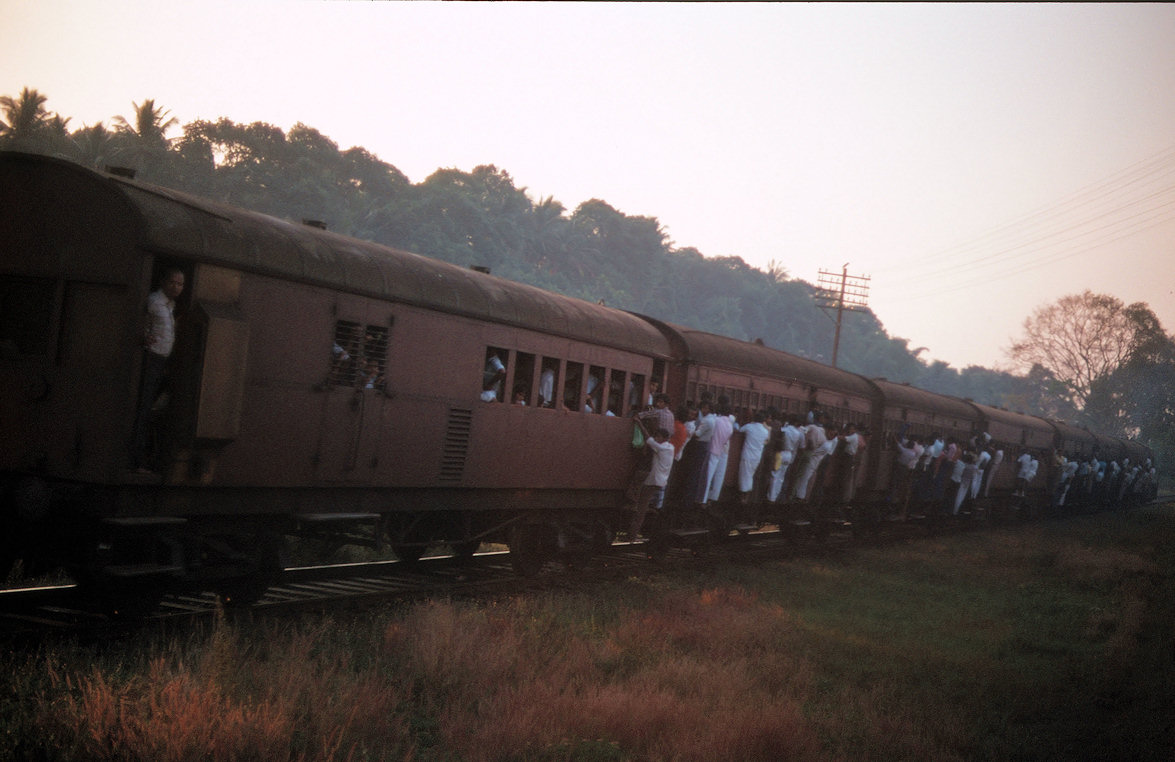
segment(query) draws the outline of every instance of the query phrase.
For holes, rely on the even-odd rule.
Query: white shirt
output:
[[[553,401],[554,371],[550,369],[544,369],[540,376],[539,388],[540,406],[549,406]]]
[[[782,435],[782,449],[794,455],[799,448],[804,436],[803,432],[798,428],[790,424],[783,426],[781,431]]]
[[[666,486],[674,459],[675,450],[672,444],[668,442],[658,442],[654,439],[647,439],[646,444],[653,451],[652,468],[644,484],[662,487]]]
[[[147,349],[153,353],[165,357],[169,357],[173,349],[175,337],[174,309],[175,303],[166,296],[160,289],[149,294],[147,301]]]

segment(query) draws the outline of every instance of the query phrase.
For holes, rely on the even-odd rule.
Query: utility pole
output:
[[[867,302],[870,278],[866,276],[851,276],[847,274],[848,263],[845,263],[840,274],[824,270],[819,271],[816,296],[817,306],[827,312],[832,309],[836,309],[835,332],[831,366],[837,367],[842,318],[845,311],[861,311],[867,308]]]

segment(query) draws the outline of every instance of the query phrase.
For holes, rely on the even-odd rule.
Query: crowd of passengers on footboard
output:
[[[823,420],[822,412],[814,409],[802,417],[783,415],[771,407],[753,412],[740,421],[724,395],[715,399],[708,391],[672,410],[670,396],[659,391],[657,381],[650,381],[650,391],[642,405],[637,387],[630,382],[628,390],[635,427],[633,445],[647,450],[626,486],[627,508],[634,514],[629,535],[635,538],[649,512],[662,510],[664,506],[707,506],[721,500],[734,432],[742,433],[742,447],[738,455],[737,506],[788,503],[843,507],[853,502],[858,470],[872,432],[851,422],[838,426]],[[1031,452],[1023,452],[1005,466],[1005,452],[985,431],[963,442],[936,433],[923,438],[908,433],[908,425],[893,435],[895,462],[884,500],[892,518],[904,520],[931,515],[965,516],[978,508],[977,499],[988,496],[995,475],[1003,467],[1015,469],[1013,498],[1024,498],[1037,479],[1040,464]],[[1047,491],[1052,507],[1118,506],[1149,495],[1157,475],[1150,459],[1133,464],[1128,457],[1110,460],[1096,452],[1083,458],[1056,452]],[[481,399],[487,402],[501,401],[506,366],[492,350],[486,357]],[[540,375],[538,405],[553,407],[554,371],[546,368]],[[589,374],[583,412],[598,412],[601,382]],[[525,405],[530,395],[527,386],[519,383],[511,391],[511,404]],[[604,416],[619,408],[620,389],[612,388]]]

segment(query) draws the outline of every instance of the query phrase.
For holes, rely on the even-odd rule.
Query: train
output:
[[[871,433],[854,475],[854,499],[835,518],[845,526],[879,514],[895,478],[893,440],[899,431],[969,438],[984,434],[1012,457],[1030,451],[1043,471],[1017,503],[1047,504],[1055,452],[1145,462],[1152,454],[1141,444],[880,379],[872,379],[770,348],[603,306],[329,231],[320,224],[282,220],[51,157],[3,151],[0,157],[0,395],[0,573],[21,559],[25,573],[62,567],[80,584],[123,603],[180,587],[213,590],[237,599],[255,598],[282,568],[287,547],[388,546],[406,562],[439,545],[465,557],[487,542],[505,544],[518,570],[531,574],[560,555],[582,556],[608,546],[626,521],[624,487],[638,460],[632,417],[658,388],[675,401],[720,398],[742,417],[759,408],[858,425]],[[150,469],[132,468],[143,368],[143,314],[148,297],[168,272],[182,272],[186,286],[176,300],[177,327],[164,390],[149,411]],[[681,542],[739,531],[748,517],[731,501],[694,516],[685,510],[658,536]],[[759,501],[753,523],[804,524],[822,517]],[[1014,467],[992,477],[988,500],[1001,505],[1012,501]],[[725,481],[733,486],[738,458],[732,455]]]

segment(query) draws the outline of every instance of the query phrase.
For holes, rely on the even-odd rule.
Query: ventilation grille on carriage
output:
[[[439,479],[441,483],[459,483],[462,478],[469,445],[472,421],[472,409],[450,409],[448,423],[443,445],[442,458]]]

